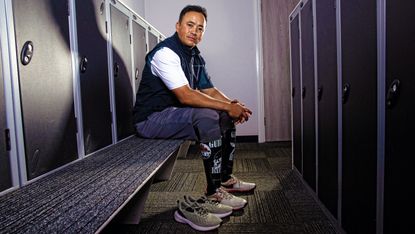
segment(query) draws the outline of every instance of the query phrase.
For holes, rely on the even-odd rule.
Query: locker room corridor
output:
[[[341,233],[334,222],[329,218],[313,196],[309,189],[305,186],[300,177],[292,168],[291,149],[290,143],[280,142],[276,143],[243,143],[237,144],[234,168],[234,174],[243,180],[257,183],[257,187],[252,194],[236,194],[248,200],[248,205],[241,211],[236,211],[230,216],[225,218],[220,228],[211,233]],[[173,214],[176,209],[176,200],[186,195],[198,196],[202,195],[206,185],[202,162],[195,145],[191,145],[187,156],[179,158],[176,163],[171,180],[163,182],[155,183],[151,187],[149,196],[139,225],[129,225],[113,224],[108,226],[105,233],[199,233],[187,225],[174,221]]]
[[[413,93],[415,86],[415,27],[411,24],[415,1],[369,0],[218,0],[214,1],[198,1],[210,11],[209,31],[201,47],[215,85],[231,97],[242,101],[254,112],[248,122],[238,129],[237,136],[241,138],[237,145],[234,174],[242,180],[258,184],[256,190],[249,194],[235,194],[246,199],[249,205],[225,219],[216,233],[323,233],[378,234],[413,233],[412,222],[415,195],[411,188],[415,161],[412,152],[415,113]],[[157,44],[170,36],[178,12],[189,0],[164,1],[160,0],[0,0],[0,233],[10,233],[8,227],[64,233],[84,227],[98,227],[108,233],[191,233],[196,231],[187,225],[175,221],[173,215],[177,206],[176,201],[184,195],[200,196],[204,193],[206,184],[203,164],[196,145],[191,145],[187,155],[174,160],[181,147],[169,143],[147,146],[148,142],[133,136],[135,132],[132,114],[147,55]],[[136,214],[141,214],[142,204],[146,204],[139,225],[127,225],[116,223],[127,205],[138,207]],[[150,184],[160,175],[170,173],[174,161],[175,165],[171,180]],[[169,160],[154,163],[149,172],[146,162],[158,160],[164,149]],[[118,162],[131,162],[119,168],[108,157]],[[114,207],[104,206],[114,200]],[[105,198],[105,204],[94,195]],[[55,178],[68,183],[56,183]],[[63,219],[67,226],[59,225]],[[77,166],[76,174],[70,171]],[[114,187],[117,182],[121,189]]]

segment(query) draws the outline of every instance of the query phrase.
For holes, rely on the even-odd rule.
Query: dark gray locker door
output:
[[[29,180],[46,172],[77,159],[76,124],[74,113],[73,84],[69,38],[68,19],[68,9],[66,0],[58,0],[50,1],[46,0],[32,1],[17,0],[12,2],[15,24],[16,43],[20,84],[21,104],[26,155],[27,175]],[[31,57],[30,62],[24,66],[25,57]]]
[[[113,56],[114,85],[115,91],[116,116],[117,120],[117,139],[120,140],[134,133],[132,116],[133,102],[133,92],[131,75],[131,51],[129,21],[129,17],[112,5],[111,6],[111,21]]]
[[[149,39],[148,37],[149,45],[149,51],[151,51],[158,43],[158,37],[150,32],[148,33]]]
[[[292,89],[292,104],[293,114],[292,118],[293,138],[293,164],[301,174],[302,172],[302,149],[301,144],[302,144],[301,121],[301,101],[300,66],[300,50],[299,45],[300,41],[299,34],[299,16],[298,14],[290,21],[291,53],[291,67]]]
[[[347,233],[375,233],[376,221],[376,190],[377,138],[377,43],[376,0],[361,1],[357,0],[343,0],[341,4],[341,28],[342,78],[344,103],[342,107],[342,181],[342,225]]]
[[[112,121],[110,105],[109,85],[107,51],[105,16],[104,0],[86,0],[81,1],[77,0],[76,5],[77,27],[80,75],[80,80],[82,103],[83,129],[85,153],[87,155],[112,143],[111,120]]]
[[[413,232],[413,215],[406,215],[413,211],[414,203],[414,193],[412,187],[414,175],[413,168],[415,164],[415,160],[413,156],[413,150],[415,126],[415,100],[414,96],[415,84],[415,63],[414,59],[415,49],[414,41],[415,35],[415,27],[409,26],[413,20],[412,14],[415,7],[415,2],[410,0],[398,1],[387,0],[386,3],[386,74],[386,90],[387,98],[385,140],[385,170],[384,174],[385,178],[384,189],[384,233],[409,233]]]
[[[308,1],[302,8],[300,12],[301,35],[302,61],[302,99],[303,135],[303,176],[305,180],[314,191],[316,188],[316,156],[315,152],[316,148],[315,131],[315,95],[314,64],[314,51],[313,28],[313,24],[312,1]]]
[[[11,173],[9,153],[8,151],[10,146],[10,144],[5,136],[9,135],[7,127],[6,117],[6,113],[4,84],[2,57],[1,55],[2,51],[0,49],[0,145],[1,143],[0,150],[0,192],[11,187],[12,187]]]
[[[141,80],[142,74],[142,72],[144,68],[146,52],[146,29],[142,26],[136,22],[133,21],[133,43],[134,63],[134,67],[135,71],[134,75],[136,92],[138,91],[139,84]]]
[[[316,13],[317,55],[317,69],[318,123],[318,196],[334,217],[337,217],[338,185],[338,133],[337,74],[336,16],[335,1],[331,0],[320,0],[316,2]]]

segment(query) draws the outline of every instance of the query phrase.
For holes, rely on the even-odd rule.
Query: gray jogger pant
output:
[[[136,130],[139,136],[146,138],[173,139],[180,139],[195,140],[201,142],[208,142],[214,140],[220,139],[222,135],[226,132],[226,130],[234,128],[234,124],[232,120],[226,112],[205,108],[199,108],[185,107],[181,108],[175,107],[169,107],[160,112],[156,112],[150,115],[146,120],[136,124]]]

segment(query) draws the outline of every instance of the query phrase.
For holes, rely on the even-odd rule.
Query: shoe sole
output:
[[[246,202],[243,206],[233,207],[232,206],[234,212],[235,211],[236,211],[244,208],[247,204]]]
[[[208,231],[213,230],[219,228],[220,224],[213,226],[205,227],[197,225],[192,222],[184,217],[180,215],[178,211],[175,211],[174,215],[174,219],[178,222],[180,223],[184,223],[189,225],[194,229],[200,231]]]
[[[235,189],[223,187],[224,190],[229,193],[242,192],[240,193],[244,192],[248,192],[253,191],[256,187],[256,186],[251,189],[242,190],[240,189]]]

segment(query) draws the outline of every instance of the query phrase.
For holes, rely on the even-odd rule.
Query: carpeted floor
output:
[[[237,194],[247,200],[248,204],[242,211],[234,212],[231,216],[224,219],[222,225],[211,233],[341,233],[337,228],[335,223],[328,217],[302,182],[300,177],[291,168],[291,147],[285,143],[239,143],[236,149],[236,158],[234,166],[234,174],[243,180],[256,183],[257,187],[255,191],[249,194]],[[136,225],[128,225],[112,224],[104,232],[109,233],[190,233],[197,232],[187,225],[176,222],[173,217],[176,206],[176,200],[186,195],[202,195],[205,188],[205,179],[202,161],[198,154],[196,145],[192,145],[186,157],[177,159],[171,180],[153,184],[144,211],[140,224]]]

